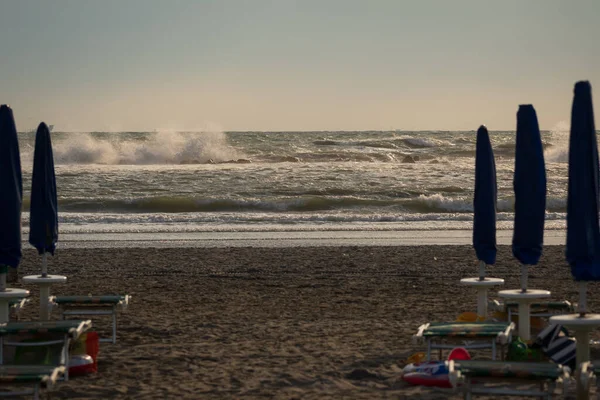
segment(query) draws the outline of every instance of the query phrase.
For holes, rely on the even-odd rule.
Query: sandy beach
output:
[[[54,398],[74,399],[95,398],[129,399],[200,398],[424,398],[429,399],[448,398],[452,394],[444,390],[409,386],[399,379],[404,360],[421,348],[412,344],[411,337],[423,322],[452,320],[463,311],[474,311],[476,294],[457,285],[460,278],[474,275],[477,263],[471,246],[403,246],[399,247],[206,248],[166,249],[62,249],[50,260],[49,271],[68,276],[68,284],[53,288],[54,294],[131,294],[133,299],[128,311],[119,318],[117,345],[101,344],[98,374],[61,383],[53,393]],[[577,290],[564,259],[564,246],[545,247],[541,263],[530,271],[530,287],[552,290],[554,299],[577,300]],[[506,288],[518,288],[519,266],[506,245],[499,249],[497,264],[488,273],[506,280]],[[39,271],[39,257],[32,251],[26,250],[19,272],[21,276]],[[33,300],[23,314],[25,320],[36,318],[38,310],[37,289],[31,287]],[[596,284],[589,284],[591,310],[600,310]],[[490,355],[480,351],[472,355],[484,358]]]

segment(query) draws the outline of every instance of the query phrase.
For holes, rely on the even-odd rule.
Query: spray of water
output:
[[[147,134],[143,138],[127,139],[121,134],[107,134],[100,137],[89,133],[70,134],[65,140],[57,141],[54,150],[56,164],[186,164],[199,164],[213,162],[222,162],[239,159],[241,155],[227,143],[226,135],[222,132],[207,131],[203,132],[179,132],[166,130]]]
[[[549,134],[548,141],[552,145],[545,150],[545,160],[551,162],[566,163],[568,162],[569,142],[569,132],[570,128],[567,122],[561,121],[553,127]]]

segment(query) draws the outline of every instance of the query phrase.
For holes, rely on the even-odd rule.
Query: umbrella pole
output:
[[[42,255],[42,272],[41,276],[43,277],[47,277],[47,254],[45,251]]]
[[[479,280],[481,281],[485,280],[485,270],[486,264],[484,261],[480,261],[479,264]]]
[[[9,304],[8,300],[0,302],[0,323],[5,323],[9,321]],[[6,292],[6,279],[8,267],[5,265],[0,265],[0,292]]]
[[[580,315],[580,317],[584,317],[586,313],[586,309],[587,287],[587,282],[583,281],[579,282],[579,302],[578,307]]]
[[[5,265],[0,265],[0,292],[5,292],[6,290],[6,276],[8,271],[8,267]]]
[[[48,307],[50,291],[50,284],[40,284],[40,320],[45,321],[49,320],[49,312]],[[47,269],[47,253],[44,251],[42,254],[42,271],[41,278],[48,278]]]
[[[527,292],[528,280],[528,265],[522,263],[521,268],[521,290],[523,293]]]

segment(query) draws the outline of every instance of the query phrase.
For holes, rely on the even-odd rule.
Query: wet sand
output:
[[[98,373],[59,384],[53,392],[53,398],[66,399],[103,398],[119,399],[278,398],[314,399],[333,398],[411,398],[441,399],[454,397],[447,390],[407,386],[399,377],[405,359],[423,348],[412,344],[412,337],[421,323],[453,320],[462,312],[476,309],[476,292],[458,285],[460,278],[476,276],[477,262],[471,246],[401,246],[397,247],[177,248],[60,249],[49,263],[49,272],[68,276],[68,284],[53,286],[53,294],[131,294],[133,298],[127,313],[119,316],[118,344],[101,344]],[[530,269],[530,287],[551,290],[553,299],[577,300],[577,290],[565,261],[563,245],[545,247],[540,265]],[[505,288],[518,288],[520,268],[507,246],[501,246],[496,266],[489,269],[489,275],[506,279]],[[20,277],[39,271],[39,256],[27,249],[19,273]],[[37,288],[26,287],[31,290],[33,300],[23,314],[25,321],[36,318],[38,311]],[[599,284],[589,284],[589,305],[592,310],[600,311]],[[486,351],[474,351],[473,356],[483,358],[490,357]]]

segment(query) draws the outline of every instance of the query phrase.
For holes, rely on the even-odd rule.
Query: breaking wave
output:
[[[423,214],[434,213],[448,213],[469,214],[473,212],[472,198],[456,197],[447,197],[440,194],[426,196],[393,198],[392,197],[376,199],[351,196],[307,196],[270,199],[247,199],[213,198],[154,196],[155,197],[104,199],[76,198],[64,199],[59,200],[59,208],[63,212],[142,213],[180,213],[213,212],[305,212],[357,210],[377,209],[392,213],[402,213],[406,212]],[[566,212],[566,199],[549,198],[547,202],[547,212]],[[510,213],[514,212],[513,199],[498,199],[498,212]],[[29,200],[27,197],[24,201],[24,209],[29,210]]]
[[[171,132],[156,132],[143,135],[129,136],[122,134],[106,133],[102,134],[86,133],[65,134],[58,136],[54,143],[54,156],[56,164],[198,164],[236,160],[243,156],[229,145],[224,132],[205,132],[193,133]]]

